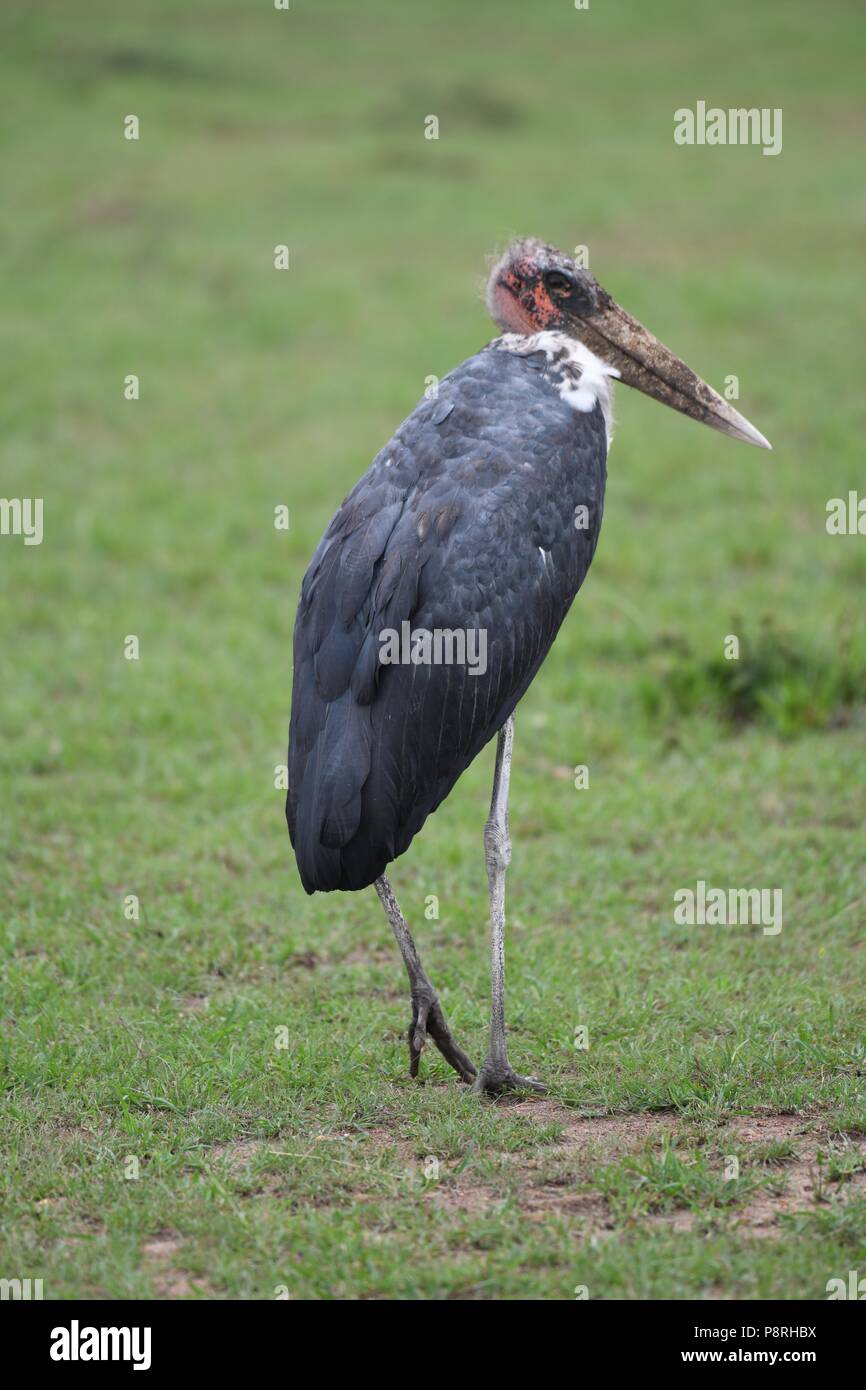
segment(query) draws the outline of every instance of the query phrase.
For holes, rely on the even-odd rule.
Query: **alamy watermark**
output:
[[[24,536],[24,546],[41,545],[43,538],[43,498],[0,498],[0,536]]]
[[[702,880],[698,880],[695,888],[678,889],[674,893],[674,922],[679,925],[762,925],[764,935],[775,936],[781,932],[783,923],[783,895],[781,889],[711,888]]]
[[[392,628],[383,629],[379,634],[380,649],[379,660],[382,665],[466,665],[471,676],[483,675],[487,668],[487,629],[436,629],[413,628],[408,620],[404,620],[399,631]]]
[[[0,1301],[20,1301],[43,1300],[43,1279],[0,1278]]]
[[[131,1362],[134,1371],[147,1370],[151,1365],[151,1327],[81,1326],[77,1319],[72,1319],[69,1327],[56,1326],[51,1333],[50,1359],[57,1362],[94,1361]]]
[[[838,1277],[829,1279],[825,1285],[828,1301],[841,1300],[849,1300],[862,1301],[866,1300],[866,1277],[860,1278],[859,1271],[849,1270],[847,1280]]]
[[[846,498],[839,497],[829,499],[826,504],[827,515],[825,525],[827,533],[831,535],[866,535],[866,497],[861,498],[855,490],[849,490]]]
[[[761,145],[763,156],[776,156],[782,151],[782,108],[708,108],[705,101],[698,100],[695,110],[680,108],[674,112],[674,142],[679,145]]]

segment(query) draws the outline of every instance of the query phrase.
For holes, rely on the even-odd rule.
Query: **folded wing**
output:
[[[525,357],[487,348],[443,379],[436,399],[420,402],[339,509],[318,547],[303,584],[295,627],[287,821],[305,890],[358,889],[370,883],[404,850],[474,757],[502,726],[534,677],[590,565],[602,518],[607,440],[601,410],[579,413],[562,400],[543,353]],[[406,622],[413,633],[461,633],[470,661],[381,664],[384,633],[402,634]],[[442,657],[460,650],[460,639],[442,639]]]

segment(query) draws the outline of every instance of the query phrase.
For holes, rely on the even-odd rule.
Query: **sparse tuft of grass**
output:
[[[740,648],[735,658],[719,654],[707,657],[696,652],[686,641],[659,643],[659,655],[638,684],[643,710],[655,721],[673,725],[684,716],[707,716],[738,728],[756,722],[785,738],[816,729],[839,728],[849,724],[866,697],[863,679],[866,656],[857,634],[845,631],[807,646],[791,632],[781,633],[769,618],[756,629],[731,620],[726,637],[736,637]]]

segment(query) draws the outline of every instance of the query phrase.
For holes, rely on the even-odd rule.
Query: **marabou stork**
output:
[[[592,561],[602,518],[614,377],[724,434],[763,447],[772,447],[750,423],[613,300],[588,271],[539,239],[515,241],[492,269],[487,288],[487,308],[503,333],[448,374],[433,397],[421,400],[337,511],[318,546],[303,583],[295,627],[287,821],[305,891],[358,890],[374,883],[404,960],[411,988],[410,1073],[413,1077],[428,1034],[462,1079],[488,1095],[515,1089],[545,1090],[541,1082],[514,1073],[507,1056],[504,1014],[504,890],[511,850],[507,810],[515,709],[546,656]],[[492,1005],[489,1051],[479,1073],[453,1038],[385,873],[494,734],[498,736],[491,807],[484,834],[490,902]],[[485,633],[486,670],[432,658],[422,633]],[[383,634],[408,630],[413,638],[408,660],[383,662]]]

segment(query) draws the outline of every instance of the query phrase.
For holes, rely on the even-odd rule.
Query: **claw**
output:
[[[432,992],[423,994],[413,992],[413,1017],[408,1032],[410,1059],[410,1077],[417,1078],[420,1056],[429,1036],[449,1064],[464,1082],[471,1082],[476,1076],[475,1066],[454,1040],[450,1032],[436,994]]]
[[[472,1089],[474,1093],[495,1096],[508,1092],[529,1091],[540,1094],[546,1094],[548,1089],[544,1083],[532,1077],[524,1076],[513,1071],[510,1065],[501,1065],[486,1063],[475,1079]]]
[[[410,1049],[415,1057],[415,1063],[417,1068],[417,1059],[424,1047],[427,1039],[427,1023],[432,1001],[424,999],[414,1012],[413,1021],[410,1027]]]

